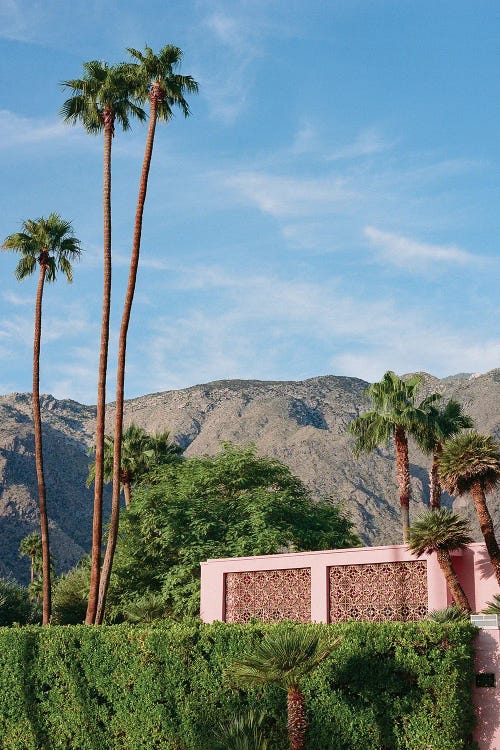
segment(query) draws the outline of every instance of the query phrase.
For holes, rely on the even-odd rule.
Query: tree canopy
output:
[[[146,593],[161,593],[171,615],[198,614],[200,562],[208,558],[269,554],[287,551],[316,550],[356,546],[360,543],[351,522],[339,507],[325,501],[315,501],[300,480],[293,475],[288,467],[273,458],[257,456],[254,446],[242,448],[224,444],[220,453],[213,457],[193,457],[180,462],[158,468],[150,478],[148,484],[137,489],[130,509],[121,522],[111,592],[114,614],[120,614],[133,601]]]

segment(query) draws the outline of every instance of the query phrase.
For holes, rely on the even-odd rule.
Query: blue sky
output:
[[[298,379],[324,374],[352,375],[374,381],[388,368],[402,373],[421,369],[442,377],[459,371],[482,372],[499,366],[498,249],[500,78],[498,72],[499,4],[497,0],[337,0],[132,1],[0,0],[0,173],[1,195],[0,239],[19,229],[22,220],[56,212],[71,220],[85,250],[71,287],[62,279],[46,289],[41,388],[45,392],[94,404],[101,301],[101,180],[102,140],[61,124],[57,114],[64,97],[58,82],[80,76],[84,60],[101,59],[114,63],[126,58],[125,48],[176,44],[184,50],[183,71],[198,79],[201,93],[191,100],[192,118],[179,117],[158,129],[145,216],[140,274],[130,332],[126,391],[128,397],[225,378]],[[125,283],[145,130],[138,124],[128,135],[117,132],[113,147],[113,243],[114,261],[110,400],[113,396],[114,353]],[[0,254],[0,392],[30,390],[34,280],[15,282],[13,254]]]

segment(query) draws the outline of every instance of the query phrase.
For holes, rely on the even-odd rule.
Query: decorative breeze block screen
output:
[[[311,573],[309,568],[227,573],[225,577],[225,622],[245,623],[253,617],[268,622],[274,622],[288,619],[300,622],[309,622],[311,618]]]
[[[427,597],[427,563],[423,561],[413,561],[337,566],[329,567],[329,612],[330,622],[342,622],[350,619],[374,621],[409,621],[423,619],[428,614]]]

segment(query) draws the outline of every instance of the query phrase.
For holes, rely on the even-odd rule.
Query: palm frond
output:
[[[467,520],[456,514],[452,513],[443,508],[428,511],[415,521],[409,530],[408,549],[418,557],[435,552],[441,549],[449,552],[460,549],[473,541]]]
[[[238,684],[245,686],[273,683],[287,690],[291,687],[299,687],[304,678],[308,675],[328,657],[340,639],[328,644],[316,631],[290,626],[286,630],[272,631],[254,648],[253,652],[234,661],[228,672],[229,679]]]
[[[469,491],[475,483],[479,481],[485,493],[491,490],[500,482],[500,449],[492,436],[480,434],[472,430],[458,435],[444,443],[442,452],[438,459],[438,467],[440,480],[444,488],[453,495],[461,495]]]
[[[463,622],[469,620],[469,615],[455,605],[452,605],[439,610],[433,610],[428,614],[427,619],[440,624],[458,622]]]

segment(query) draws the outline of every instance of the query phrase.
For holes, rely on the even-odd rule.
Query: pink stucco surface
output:
[[[225,574],[252,571],[289,570],[295,568],[309,568],[311,573],[311,620],[317,622],[328,622],[329,610],[329,570],[331,566],[405,562],[415,560],[404,545],[384,546],[234,558],[214,559],[201,563],[201,601],[200,614],[203,622],[225,621]],[[475,645],[475,672],[490,672],[496,675],[497,686],[489,688],[473,688],[473,697],[478,717],[478,724],[475,736],[481,750],[500,750],[500,631],[495,629],[479,630]],[[498,591],[498,585],[494,576],[484,544],[476,543],[453,555],[453,565],[474,611],[479,613]],[[428,610],[441,609],[453,602],[435,555],[421,557],[427,564],[427,600]]]
[[[224,604],[224,582],[227,573],[298,568],[311,568],[311,621],[328,622],[328,573],[331,566],[413,561],[417,559],[402,545],[384,546],[246,557],[214,559],[201,563],[201,601],[200,616],[205,623],[225,619]],[[453,564],[474,611],[480,611],[498,590],[487,555],[484,544],[471,544],[465,550],[453,554]],[[429,611],[446,607],[452,601],[435,555],[421,557],[427,562],[427,591]]]

